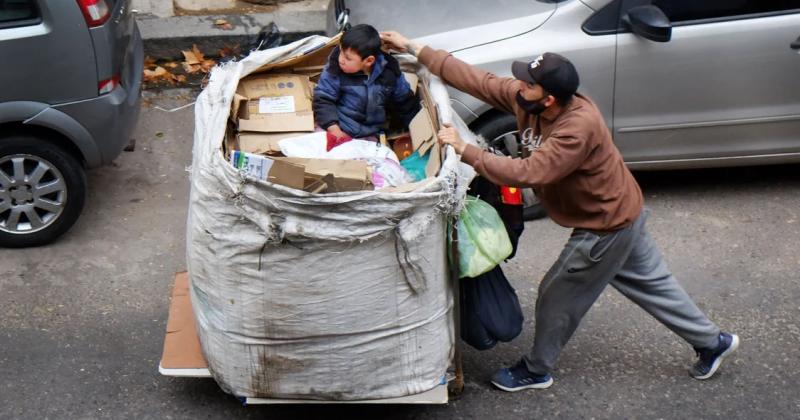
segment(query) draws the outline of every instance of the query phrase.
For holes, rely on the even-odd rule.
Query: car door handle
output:
[[[790,44],[790,48],[794,49],[795,50],[800,50],[800,37],[794,41],[794,42]]]

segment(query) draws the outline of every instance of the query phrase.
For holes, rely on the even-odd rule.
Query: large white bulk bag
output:
[[[244,397],[352,400],[398,397],[426,391],[441,383],[453,355],[455,335],[453,328],[453,297],[447,266],[445,229],[448,216],[460,210],[467,185],[474,173],[448,148],[439,176],[405,194],[368,191],[316,195],[251,178],[233,168],[225,159],[222,148],[230,106],[239,79],[268,63],[282,60],[323,45],[329,38],[315,36],[278,48],[253,53],[245,59],[216,68],[197,102],[187,239],[187,253],[191,298],[202,348],[213,376],[225,391]],[[471,134],[450,108],[446,91],[439,80],[420,70],[423,81],[429,83],[443,121],[454,123],[468,139]]]

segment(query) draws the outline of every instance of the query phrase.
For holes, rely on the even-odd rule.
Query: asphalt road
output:
[[[487,379],[496,368],[516,361],[532,342],[535,287],[570,233],[548,220],[527,223],[518,257],[504,267],[519,293],[527,318],[522,336],[487,352],[465,350],[466,389],[462,395],[445,406],[244,406],[220,390],[213,380],[165,378],[157,373],[166,320],[172,274],[185,268],[185,224],[194,112],[191,108],[169,113],[152,107],[171,108],[192,101],[187,92],[173,91],[150,98],[136,133],[136,151],[123,154],[114,165],[90,172],[90,193],[84,215],[68,234],[51,246],[19,250],[0,249],[0,418],[44,419],[139,418],[379,418],[402,419],[451,418],[797,418],[800,408],[800,253],[800,166],[790,166],[637,174],[652,212],[648,226],[681,283],[717,324],[740,335],[742,346],[711,381],[697,382],[685,372],[695,355],[689,346],[611,288],[607,290],[591,310],[559,360],[552,389],[511,394],[492,389]]]

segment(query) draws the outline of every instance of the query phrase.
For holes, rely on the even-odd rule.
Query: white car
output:
[[[335,33],[347,24],[368,23],[380,30],[394,30],[436,48],[446,49],[462,60],[502,76],[510,76],[510,63],[515,60],[529,61],[546,50],[563,54],[575,64],[581,77],[580,91],[591,97],[601,109],[627,164],[633,169],[676,169],[800,162],[800,0],[556,0],[492,1],[460,0],[426,1],[338,0],[331,3],[328,32]],[[451,89],[455,109],[474,129],[509,154],[517,154],[515,119],[468,95]]]

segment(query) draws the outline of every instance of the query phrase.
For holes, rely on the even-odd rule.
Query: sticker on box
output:
[[[258,111],[261,114],[292,113],[296,111],[294,96],[281,96],[279,97],[265,97],[259,98]]]

